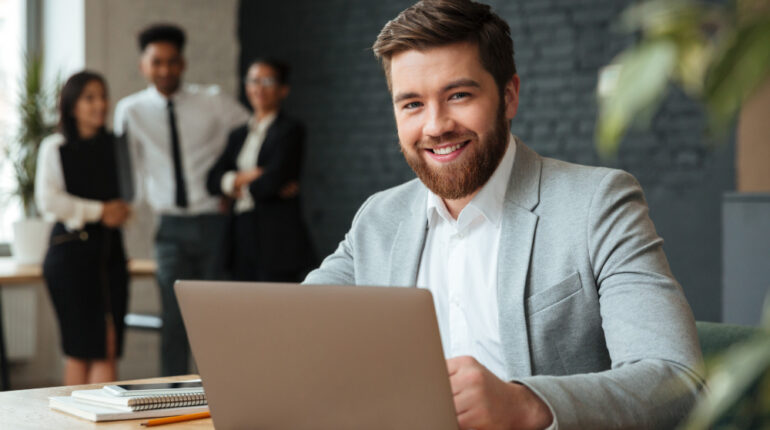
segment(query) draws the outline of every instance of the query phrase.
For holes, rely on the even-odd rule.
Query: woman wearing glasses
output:
[[[207,186],[210,194],[226,196],[233,199],[228,258],[234,279],[248,281],[300,282],[312,265],[314,254],[301,213],[298,182],[301,170],[305,132],[303,125],[283,112],[280,106],[289,93],[288,66],[276,60],[260,59],[251,63],[244,82],[246,96],[254,111],[253,117],[245,124],[230,132],[226,149],[209,172]]]

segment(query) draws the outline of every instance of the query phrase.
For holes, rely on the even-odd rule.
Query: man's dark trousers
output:
[[[221,243],[225,234],[225,216],[217,214],[205,214],[192,216],[181,216],[161,215],[155,242],[155,249],[157,264],[157,279],[161,293],[163,326],[161,332],[161,373],[164,377],[189,373],[188,367],[190,347],[173,286],[177,280],[209,280],[222,278]]]

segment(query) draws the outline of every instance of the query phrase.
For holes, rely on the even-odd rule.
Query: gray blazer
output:
[[[619,170],[582,166],[541,157],[518,140],[515,160],[506,195],[498,264],[498,294],[500,335],[508,373],[538,394],[550,407],[559,429],[638,428],[671,428],[687,415],[702,385],[702,359],[692,314],[681,289],[671,273],[659,238],[651,221],[641,187],[631,175]],[[417,179],[371,196],[358,211],[350,229],[336,251],[308,276],[305,283],[351,285],[415,286],[426,233],[426,187]]]

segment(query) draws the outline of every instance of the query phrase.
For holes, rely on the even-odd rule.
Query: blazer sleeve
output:
[[[305,134],[305,128],[301,123],[292,121],[286,132],[281,135],[276,152],[266,165],[259,166],[264,169],[263,174],[249,185],[249,191],[254,199],[269,199],[277,196],[282,187],[293,180],[298,180],[300,172],[304,148]]]
[[[620,171],[612,171],[603,177],[592,198],[587,225],[587,246],[598,290],[603,333],[612,363],[610,370],[596,373],[561,376],[531,376],[517,380],[538,394],[550,408],[558,429],[607,428],[673,428],[687,415],[704,385],[702,359],[693,317],[682,290],[671,274],[662,246],[648,213],[641,187],[631,175]]]
[[[221,196],[225,194],[221,187],[222,177],[228,172],[233,171],[237,171],[237,157],[243,142],[245,138],[243,126],[233,129],[229,134],[226,147],[224,151],[218,158],[209,171],[207,176],[206,187],[209,194],[216,196]]]
[[[354,242],[352,238],[357,236],[360,231],[359,222],[376,195],[369,197],[359,209],[355,215],[350,229],[338,246],[334,253],[326,257],[318,268],[310,272],[302,283],[305,284],[348,285],[356,285],[356,275],[355,266],[356,264],[354,256],[356,253]]]

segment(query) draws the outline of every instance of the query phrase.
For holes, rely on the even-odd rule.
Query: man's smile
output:
[[[453,160],[459,156],[471,141],[470,139],[464,141],[444,144],[431,148],[425,148],[425,152],[434,160],[442,162],[447,162]]]

